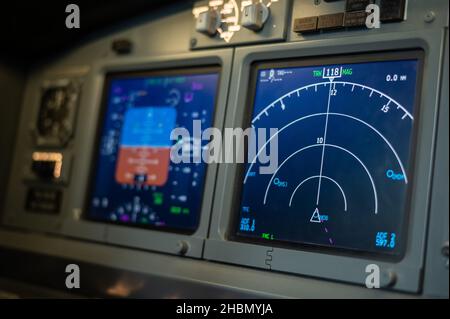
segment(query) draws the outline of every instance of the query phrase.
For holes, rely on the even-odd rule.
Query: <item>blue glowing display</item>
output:
[[[399,256],[403,254],[401,242],[406,234],[404,227],[408,214],[408,191],[413,180],[412,169],[413,131],[417,106],[421,53],[416,51],[379,55],[361,55],[353,57],[341,57],[301,61],[257,64],[254,68],[254,86],[251,125],[255,128],[277,128],[278,150],[278,164],[275,170],[267,175],[259,171],[265,165],[251,159],[243,166],[242,187],[236,232],[237,236],[263,242],[269,237],[282,245],[287,243],[295,245]],[[258,145],[258,151],[270,153],[272,146]]]
[[[171,132],[175,127],[186,128],[192,135],[194,119],[200,121],[203,129],[212,126],[219,78],[219,68],[198,68],[198,69],[162,72],[150,72],[111,74],[107,76],[105,109],[96,160],[94,175],[88,206],[88,218],[93,220],[173,231],[192,232],[197,228],[200,216],[206,172],[206,163],[173,163],[170,159],[170,149],[175,142],[170,139]],[[193,140],[177,141],[192,144]],[[201,146],[207,142],[201,141]]]

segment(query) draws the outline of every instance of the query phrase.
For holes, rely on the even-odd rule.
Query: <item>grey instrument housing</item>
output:
[[[396,298],[449,297],[448,258],[444,253],[448,238],[449,197],[448,192],[449,115],[448,110],[448,0],[408,0],[406,21],[382,24],[380,29],[344,29],[308,34],[294,33],[292,26],[294,19],[342,11],[346,1],[280,1],[276,4],[284,8],[275,18],[285,23],[272,38],[257,38],[265,35],[264,30],[251,37],[233,38],[239,42],[226,44],[200,34],[194,50],[191,42],[195,26],[190,2],[171,5],[92,38],[64,54],[33,68],[23,80],[22,108],[17,125],[0,125],[0,136],[15,137],[14,152],[0,161],[1,176],[8,174],[8,180],[0,181],[6,185],[0,225],[0,250],[25,251],[38,256],[36,266],[52,268],[53,264],[45,259],[47,255],[60,258],[67,262],[86,262],[117,270],[117,281],[133,272],[150,284],[141,296],[180,297],[241,297]],[[235,177],[237,166],[229,164],[209,165],[200,225],[195,234],[191,236],[91,222],[83,218],[90,170],[94,157],[94,147],[101,103],[101,95],[105,72],[201,66],[214,64],[222,66],[214,126],[219,128],[242,126],[245,113],[250,112],[246,99],[252,62],[296,58],[419,48],[426,53],[419,109],[421,113],[418,127],[413,198],[405,257],[398,263],[250,244],[228,240],[235,211],[232,206],[232,193],[238,182]],[[74,134],[64,147],[37,146],[32,132],[38,110],[42,85],[62,80],[79,80],[82,84]],[[27,179],[30,157],[34,150],[62,152],[69,159],[67,179],[62,183],[50,183],[43,186],[63,191],[60,215],[25,213],[24,206],[27,185],[42,185]],[[397,280],[389,289],[368,289],[364,288],[365,266],[370,263],[379,263],[387,281],[394,272]],[[118,55],[110,49],[115,39],[127,39],[133,43],[133,51],[127,55]],[[178,256],[183,245],[189,246],[185,257]],[[101,276],[94,278],[93,285],[102,286]],[[50,277],[41,279],[43,284],[53,283]],[[15,81],[18,89],[22,84],[20,79]],[[224,49],[210,49],[218,45]],[[11,118],[0,119],[5,122]]]

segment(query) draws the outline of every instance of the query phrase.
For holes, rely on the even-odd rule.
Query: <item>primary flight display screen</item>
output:
[[[241,183],[242,187],[236,230],[237,237],[257,242],[301,246],[307,249],[319,248],[375,255],[402,256],[406,232],[405,227],[408,217],[409,191],[412,181],[414,137],[422,55],[421,51],[329,57],[272,63],[261,63],[254,65],[252,82],[253,90],[251,126],[255,128],[277,128],[276,132],[258,145],[254,154],[243,167]],[[278,152],[278,164],[271,170],[260,170],[265,164],[258,161],[258,154]]]
[[[193,232],[198,227],[206,172],[206,163],[190,161],[171,161],[171,148],[176,143],[183,143],[182,149],[192,152],[194,145],[203,146],[203,141],[194,141],[194,123],[199,122],[203,128],[212,127],[219,79],[219,67],[206,67],[202,68],[143,72],[113,73],[106,75],[103,122],[101,129],[87,217],[94,220],[181,232]],[[181,140],[171,140],[171,131],[176,128],[185,128],[191,136]],[[190,154],[184,154],[188,159]]]

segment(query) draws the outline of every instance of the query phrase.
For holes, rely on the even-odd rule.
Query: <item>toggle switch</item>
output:
[[[199,14],[196,21],[196,25],[195,28],[197,32],[205,34],[210,36],[214,36],[216,34],[217,30],[220,26],[221,22],[221,17],[220,13],[216,10],[209,10],[199,13]]]
[[[262,29],[270,14],[269,9],[265,4],[259,2],[257,3],[250,4],[244,7],[242,16],[241,21],[241,25],[246,28],[255,31]]]

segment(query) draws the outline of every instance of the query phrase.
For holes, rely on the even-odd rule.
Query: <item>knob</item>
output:
[[[182,241],[178,241],[177,246],[178,254],[183,255],[184,255],[188,252],[189,248],[189,243],[187,241],[181,240]]]
[[[389,270],[387,271],[381,272],[380,281],[380,287],[385,288],[391,287],[394,286],[397,281],[397,274],[394,272]]]
[[[216,29],[220,27],[221,21],[221,17],[220,13],[216,10],[208,10],[200,13],[199,14],[196,21],[196,31],[210,36],[214,36],[218,30]]]
[[[133,45],[131,41],[128,39],[117,39],[112,42],[112,50],[117,53],[115,54],[122,55],[123,55],[131,53]]]
[[[257,31],[262,29],[269,16],[269,8],[264,4],[259,2],[251,4],[245,6],[243,10],[243,14],[241,20],[241,25],[246,28],[250,29],[254,31]]]

